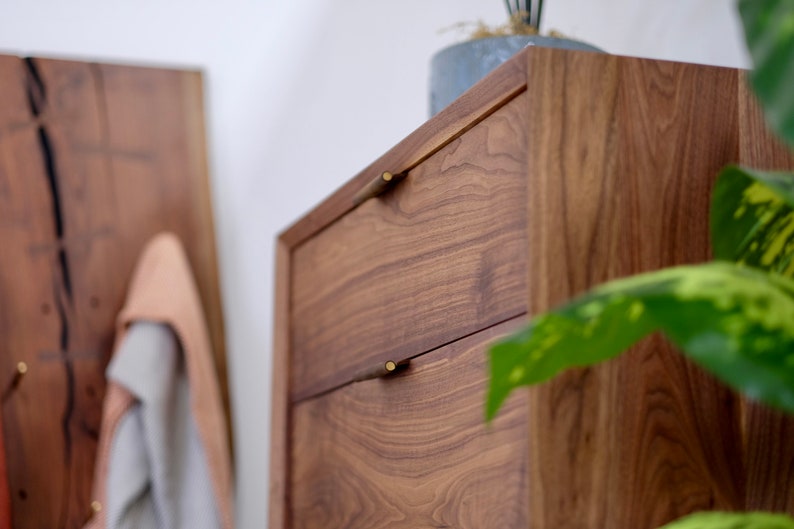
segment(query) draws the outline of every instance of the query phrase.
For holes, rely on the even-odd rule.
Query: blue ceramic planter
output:
[[[540,46],[567,49],[602,52],[602,50],[582,42],[563,38],[539,36],[501,36],[474,40],[461,43],[442,49],[434,55],[431,61],[429,110],[431,116],[445,107],[478,81],[517,52],[527,46]]]

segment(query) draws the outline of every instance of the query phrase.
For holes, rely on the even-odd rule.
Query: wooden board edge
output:
[[[202,212],[195,220],[204,235],[203,244],[197,245],[196,250],[201,252],[205,277],[202,286],[202,301],[204,305],[205,318],[209,329],[214,360],[226,422],[227,436],[231,460],[234,468],[234,438],[225,332],[223,302],[221,291],[217,244],[216,226],[212,201],[213,196],[207,151],[207,143],[203,72],[194,70],[182,70],[180,74],[182,100],[186,118],[189,122],[186,129],[194,138],[186,143],[194,152],[190,153],[189,158],[194,165],[191,169],[198,180],[193,191],[194,210]]]
[[[281,239],[292,248],[297,246],[355,207],[353,199],[360,190],[384,171],[396,174],[408,172],[507,103],[526,89],[526,49],[507,61],[427,122],[420,127],[341,187],[329,197],[281,234]]]
[[[155,60],[116,59],[82,54],[63,54],[49,52],[45,54],[33,53],[18,53],[8,50],[1,50],[0,56],[16,58],[23,61],[31,58],[36,60],[56,62],[63,64],[87,64],[99,67],[110,67],[133,68],[137,70],[176,71],[186,73],[203,73],[203,67],[197,63],[161,61]]]
[[[281,238],[276,241],[276,269],[275,274],[274,331],[272,371],[271,431],[268,528],[273,529],[288,529],[289,446],[290,430],[289,419],[289,321],[291,261],[291,249]]]

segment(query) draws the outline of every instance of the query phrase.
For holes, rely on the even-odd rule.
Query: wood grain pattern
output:
[[[271,426],[268,527],[277,528],[289,527],[287,518],[289,466],[290,414],[288,376],[284,375],[290,371],[289,323],[291,279],[290,250],[284,242],[279,240],[276,245],[275,292],[274,312],[275,318],[272,375]]]
[[[378,529],[416,527],[446,527],[460,529],[494,529],[526,527],[528,490],[525,476],[529,431],[525,417],[526,395],[517,393],[509,402],[500,417],[489,427],[483,423],[483,407],[486,384],[485,344],[516,327],[514,320],[415,359],[408,370],[392,378],[355,383],[324,396],[295,405],[292,456],[292,529],[343,527],[347,529]]]
[[[784,511],[794,514],[794,442],[794,418],[761,405],[745,400],[742,410],[742,432],[745,452],[746,478],[746,510]],[[785,170],[794,171],[794,152],[776,137],[766,125],[760,108],[745,79],[738,84],[739,94],[740,162],[744,166],[767,170]]]
[[[746,480],[745,509],[784,512],[794,515],[794,452],[791,441],[794,437],[794,421],[791,416],[753,402],[745,402],[742,415],[743,435],[745,450]]]
[[[145,242],[158,231],[171,230],[183,240],[193,268],[208,320],[227,412],[228,408],[224,343],[205,155],[200,73],[2,56],[0,64],[0,254],[0,381],[10,381],[17,362],[25,361],[30,368],[16,388],[3,394],[3,415],[15,528],[79,528],[90,511],[90,489],[104,387],[103,371],[109,357],[117,312],[121,308],[132,268]]]
[[[708,260],[708,211],[712,182],[723,165],[737,162],[767,169],[794,168],[794,156],[769,134],[738,70],[531,47],[519,54],[526,66],[506,68],[526,72],[526,93],[517,80],[509,82],[503,99],[488,91],[486,101],[511,101],[474,127],[458,124],[466,132],[415,168],[400,188],[347,214],[344,202],[373,175],[359,176],[281,237],[291,254],[292,290],[289,351],[292,378],[291,403],[284,402],[282,421],[292,421],[289,470],[291,498],[284,497],[293,527],[484,527],[491,522],[483,508],[518,516],[496,522],[497,526],[543,529],[650,529],[698,509],[762,509],[794,512],[794,422],[788,417],[744,401],[683,358],[660,336],[649,337],[617,360],[569,373],[519,396],[499,418],[511,422],[509,446],[525,446],[520,465],[508,465],[502,453],[481,461],[461,456],[454,441],[479,428],[449,402],[475,408],[470,381],[449,378],[483,358],[462,362],[491,329],[414,359],[411,370],[393,379],[345,384],[358,369],[396,356],[414,356],[447,339],[448,328],[463,329],[492,308],[486,297],[438,295],[450,307],[430,319],[426,311],[440,306],[421,297],[439,286],[477,292],[455,268],[468,259],[455,248],[469,240],[499,240],[504,228],[488,231],[503,219],[455,223],[457,230],[426,230],[423,221],[452,221],[445,208],[481,199],[483,178],[468,183],[457,174],[522,174],[527,186],[512,191],[521,196],[525,227],[527,280],[525,305],[532,314],[549,308],[605,280],[677,264]],[[477,473],[490,483],[493,468],[509,478],[490,488],[501,491],[498,497],[471,501],[455,484],[481,463]],[[388,156],[429,152],[416,132]],[[509,267],[502,262],[485,283],[498,284]],[[395,242],[418,253],[388,258]],[[445,173],[454,175],[454,189],[439,191]],[[421,248],[441,248],[442,261]],[[421,129],[427,132],[440,126],[433,119]],[[373,171],[400,169],[372,164]],[[517,513],[492,505],[519,506]],[[497,70],[496,79],[514,78]],[[309,398],[341,384],[335,391]]]
[[[737,86],[739,107],[740,154],[738,162],[749,167],[766,170],[792,170],[794,166],[794,151],[784,144],[770,129],[766,124],[761,108],[744,75],[740,75],[740,81]]]
[[[362,205],[293,251],[291,399],[298,400],[349,381],[355,374],[389,360],[400,361],[525,312],[526,192],[523,122],[526,98],[519,96],[462,137],[453,142],[412,172],[390,193]]]
[[[543,311],[604,280],[672,265],[708,259],[708,206],[712,182],[721,166],[738,158],[736,70],[538,49],[528,53],[529,134],[529,216],[529,311]],[[696,509],[734,509],[743,507],[742,443],[737,420],[740,406],[732,394],[677,354],[663,339],[654,336],[635,347],[632,353],[594,368],[571,372],[530,391],[529,419],[534,433],[529,468],[533,528],[653,528]]]
[[[385,171],[397,174],[408,172],[491,114],[526,88],[526,60],[517,57],[506,62],[498,70],[475,85],[454,102],[435,116],[345,184],[326,200],[282,233],[281,238],[291,249],[297,246],[349,211],[354,207],[353,197],[368,183]]]

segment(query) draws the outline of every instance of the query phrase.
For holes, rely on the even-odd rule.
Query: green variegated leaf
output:
[[[666,525],[659,529],[794,529],[794,520],[787,515],[758,512],[737,513],[733,512],[702,512],[687,516]]]
[[[754,68],[751,74],[751,81],[761,103],[766,117],[772,128],[790,144],[794,145],[794,0],[740,0],[739,9],[745,32],[746,42],[754,64]]]
[[[568,368],[586,366],[614,357],[641,338],[656,330],[662,331],[692,359],[728,384],[754,398],[794,413],[794,280],[725,262],[716,262],[701,265],[672,268],[610,282],[555,310],[539,316],[524,330],[494,345],[490,351],[490,385],[486,408],[486,418],[492,418],[510,392],[517,387],[539,383]]]
[[[759,171],[736,166],[729,166],[722,170],[715,185],[711,206],[711,231],[713,251],[717,259],[730,260],[776,272],[791,277],[794,273],[794,174]]]

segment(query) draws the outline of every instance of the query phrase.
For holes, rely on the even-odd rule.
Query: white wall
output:
[[[281,230],[425,120],[427,67],[432,52],[461,38],[455,31],[439,35],[438,30],[462,21],[500,22],[503,17],[503,0],[404,0],[397,2],[354,0],[135,0],[0,0],[0,52],[8,53],[199,67],[206,73],[210,158],[226,320],[237,456],[238,526],[245,529],[266,527],[273,263],[273,239]],[[547,2],[545,26],[592,43],[612,53],[733,66],[747,66],[731,0],[556,0]]]

